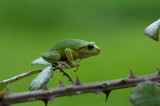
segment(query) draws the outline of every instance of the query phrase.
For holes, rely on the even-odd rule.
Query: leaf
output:
[[[37,90],[43,88],[44,84],[48,84],[47,83],[51,77],[53,77],[52,65],[49,66],[42,71],[31,83],[29,88],[32,92],[32,90]]]
[[[160,88],[154,83],[150,81],[144,81],[146,82],[139,83],[136,87],[132,93],[132,94],[130,98],[131,102],[136,106],[159,106],[160,104]]]
[[[41,57],[37,59],[32,62],[31,65],[37,65],[50,66],[52,64],[46,61]]]
[[[159,35],[158,37],[160,26],[160,19],[156,21],[147,27],[144,31],[145,35],[147,35],[153,39],[157,41],[159,41]]]
[[[0,91],[2,91],[7,84],[10,83],[14,82],[21,79],[29,76],[40,72],[43,70],[32,70],[32,71],[18,75],[9,79],[5,80],[4,79],[1,83],[0,81]]]

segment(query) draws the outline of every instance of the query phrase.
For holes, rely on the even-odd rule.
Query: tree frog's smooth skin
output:
[[[55,45],[47,52],[42,54],[42,58],[48,62],[53,64],[58,62],[65,61],[71,63],[72,67],[78,66],[79,64],[79,63],[75,61],[78,59],[82,60],[81,59],[96,55],[98,55],[100,52],[100,48],[97,46],[96,46],[94,42],[88,42],[83,40],[77,39],[66,39],[61,41]]]

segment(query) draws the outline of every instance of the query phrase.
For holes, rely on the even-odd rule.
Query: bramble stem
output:
[[[8,104],[13,104],[17,103],[33,101],[40,100],[50,100],[51,97],[52,99],[58,97],[66,96],[77,95],[85,93],[96,93],[98,96],[100,92],[105,92],[114,90],[119,89],[132,87],[136,86],[139,82],[143,82],[144,81],[149,80],[157,82],[160,81],[160,75],[158,74],[152,74],[154,75],[137,76],[134,78],[117,79],[115,80],[107,81],[92,83],[88,83],[80,85],[76,85],[74,84],[69,86],[61,87],[51,88],[47,90],[40,90],[27,92],[12,94],[5,96],[3,96],[0,100],[0,106],[4,106]],[[63,70],[60,71],[64,72]]]

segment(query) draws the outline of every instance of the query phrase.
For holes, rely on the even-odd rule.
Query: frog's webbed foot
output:
[[[64,69],[65,68],[70,69],[71,68],[70,65],[63,61],[59,61],[57,62],[58,64],[58,68]]]

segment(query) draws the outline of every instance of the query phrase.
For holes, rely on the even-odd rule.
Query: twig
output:
[[[136,86],[139,82],[142,82],[147,80],[156,81],[160,81],[160,71],[157,67],[158,71],[156,74],[143,76],[139,76],[133,77],[133,73],[131,70],[131,76],[130,74],[129,78],[113,80],[109,81],[106,81],[94,83],[90,83],[77,85],[76,83],[72,85],[68,86],[60,86],[56,88],[51,88],[47,90],[40,90],[27,92],[11,94],[3,97],[0,100],[0,106],[4,106],[8,104],[13,104],[17,103],[33,101],[40,100],[45,101],[45,104],[48,100],[52,101],[52,100],[57,97],[66,96],[77,95],[85,93],[96,93],[98,97],[101,91],[102,92],[106,94],[106,100],[107,100],[109,93],[113,90],[119,89],[132,87]]]
[[[63,69],[59,68],[60,72],[62,72],[64,76],[66,76],[69,80],[69,82],[70,80],[73,85],[74,83],[74,82],[70,76],[65,72],[64,73]]]

